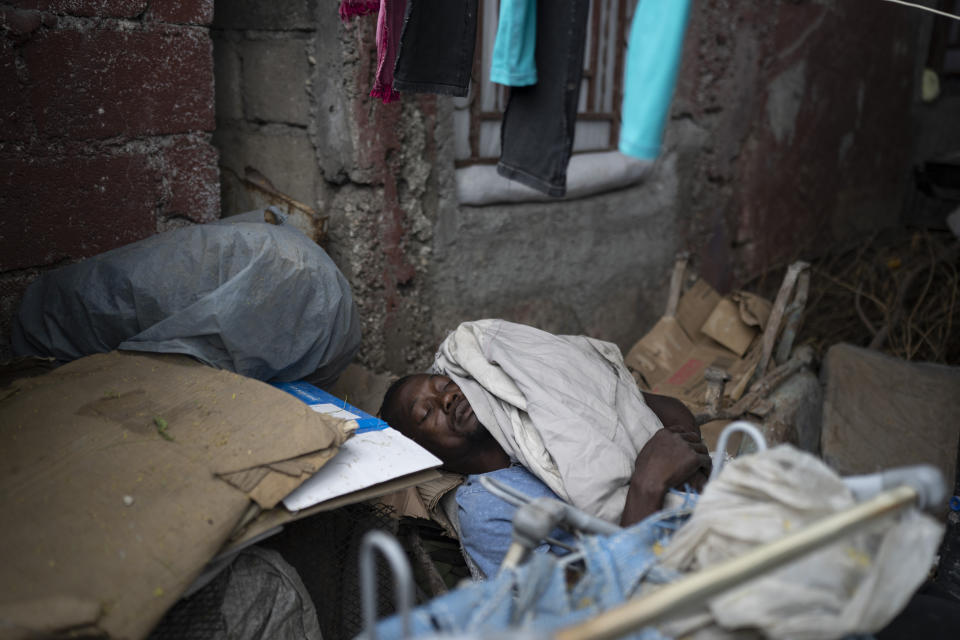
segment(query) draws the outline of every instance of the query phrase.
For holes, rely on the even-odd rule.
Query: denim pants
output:
[[[424,92],[463,97],[468,93],[476,39],[477,17],[477,0],[408,0],[394,76],[394,86],[398,91]]]
[[[497,168],[499,174],[554,197],[562,197],[566,191],[566,171],[572,148],[581,80],[589,0],[552,0],[538,3],[536,26],[537,35],[535,56],[538,80],[535,85],[512,88],[501,126],[501,156]],[[409,0],[395,72],[394,87],[401,91],[430,92],[464,97],[468,92],[476,38],[477,0]]]

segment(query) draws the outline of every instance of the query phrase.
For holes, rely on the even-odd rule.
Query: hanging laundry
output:
[[[400,44],[395,71],[395,88],[404,91],[435,93],[460,97],[467,96],[473,63],[477,24],[477,0],[408,0],[409,5]]]
[[[501,136],[501,156],[496,169],[500,175],[522,183],[550,196],[561,197],[566,194],[566,173],[573,145],[582,73],[589,0],[553,0],[548,10],[536,12],[536,36],[535,58],[538,80],[536,85],[512,87],[502,123]]]
[[[355,0],[342,0],[339,10],[340,18],[344,20],[378,11],[376,36],[377,52],[377,68],[373,87],[369,96],[380,98],[385,104],[399,99],[399,94],[394,87],[394,68],[402,30],[407,0],[382,0],[378,2]]]
[[[496,83],[509,86],[529,86],[537,83],[537,74],[535,56],[537,0],[501,0],[498,25],[492,58],[490,81]]]
[[[339,9],[339,15],[342,21],[346,21],[352,17],[365,15],[379,11],[380,4],[380,0],[342,0]]]
[[[537,75],[536,84],[512,87],[501,127],[502,152],[497,172],[556,198],[566,194],[566,171],[572,149],[581,81],[589,0],[552,0],[548,11],[527,10],[533,23],[534,61],[532,67]],[[409,0],[410,5],[401,39],[396,68],[396,88],[400,90],[437,93],[462,97],[468,93],[473,60],[478,16],[476,0]],[[517,0],[522,4],[534,5],[533,0]]]
[[[654,160],[660,152],[664,127],[673,95],[682,52],[682,47],[690,9],[690,0],[640,0],[633,17],[626,55],[619,150],[625,154],[647,160]]]

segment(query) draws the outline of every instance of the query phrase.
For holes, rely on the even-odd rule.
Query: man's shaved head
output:
[[[507,466],[509,459],[487,429],[480,422],[459,386],[447,376],[431,374],[414,374],[399,379],[387,389],[379,414],[387,423],[415,441],[442,460],[446,469],[463,473],[477,473]]]

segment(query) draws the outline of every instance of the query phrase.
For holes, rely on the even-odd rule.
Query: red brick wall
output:
[[[209,139],[214,127],[214,91],[212,47],[208,26],[213,19],[213,0],[0,0],[0,287],[0,358],[7,356],[10,322],[25,287],[43,270],[121,246],[173,226],[213,220],[219,216],[219,181],[216,152]]]

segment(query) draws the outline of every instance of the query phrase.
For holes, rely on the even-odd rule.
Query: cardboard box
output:
[[[704,373],[708,366],[725,370],[732,378],[726,383],[724,397],[735,402],[743,393],[761,357],[759,336],[769,316],[771,304],[763,298],[742,291],[724,298],[703,280],[698,280],[680,298],[675,316],[662,316],[653,328],[631,348],[625,358],[626,365],[641,379],[637,382],[645,390],[678,398],[693,408],[704,407],[707,386]]]
[[[739,356],[743,356],[759,332],[756,328],[749,325],[741,319],[738,306],[730,298],[722,298],[702,326],[702,332]]]

